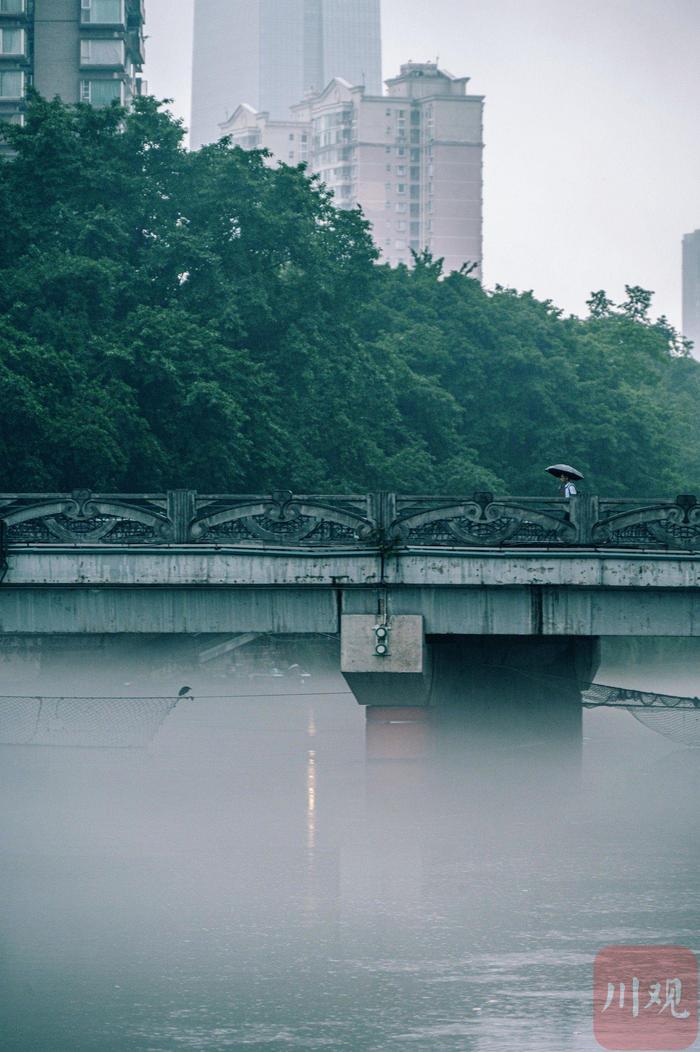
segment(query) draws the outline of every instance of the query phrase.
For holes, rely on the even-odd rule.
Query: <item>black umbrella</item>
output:
[[[585,477],[578,471],[569,465],[563,464],[558,464],[547,467],[545,471],[558,478],[562,475],[565,475],[572,479],[577,480],[583,479]]]

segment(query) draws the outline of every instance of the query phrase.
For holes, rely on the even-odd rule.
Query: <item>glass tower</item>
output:
[[[700,360],[700,229],[683,236],[683,335],[694,342],[693,355]]]
[[[217,139],[221,134],[219,125],[243,102],[257,111],[267,111],[272,119],[288,119],[289,107],[301,101],[308,90],[320,91],[333,77],[341,77],[353,84],[364,84],[368,93],[381,94],[381,53],[380,0],[195,0],[191,143],[194,148]]]

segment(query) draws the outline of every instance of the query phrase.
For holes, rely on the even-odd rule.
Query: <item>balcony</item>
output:
[[[80,65],[82,69],[123,70],[125,65],[125,48],[124,41],[119,38],[103,39],[85,38],[81,40]]]
[[[24,97],[25,91],[25,81],[24,72],[17,70],[4,71],[0,69],[0,102],[18,101]]]
[[[121,79],[90,78],[80,80],[80,101],[91,105],[96,108],[102,108],[117,102],[122,106],[125,101],[125,86]]]
[[[140,30],[146,19],[145,4],[145,0],[127,0],[127,16],[128,28],[131,30]]]
[[[126,28],[125,9],[124,0],[81,0],[81,25],[86,26],[98,26],[102,27],[111,26],[122,28]]]
[[[17,27],[7,28],[0,26],[0,60],[5,59],[24,59],[26,56],[26,37],[25,30]]]
[[[137,66],[142,66],[145,62],[145,37],[141,31],[130,31],[127,38],[131,61]]]
[[[0,0],[0,19],[7,16],[15,18],[21,17],[26,15],[26,0]]]

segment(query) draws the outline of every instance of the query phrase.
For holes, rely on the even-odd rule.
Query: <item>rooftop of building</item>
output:
[[[384,82],[388,85],[407,79],[430,78],[443,78],[451,81],[468,82],[469,77],[457,77],[445,70],[439,68],[437,62],[416,62],[411,60],[401,65],[399,75],[393,78],[389,78]]]
[[[310,119],[310,110],[322,104],[323,100],[335,94],[339,89],[347,95],[359,95],[363,101],[379,102],[387,104],[404,102],[408,99],[467,99],[471,102],[483,101],[484,96],[467,94],[468,77],[456,77],[447,71],[439,68],[436,62],[418,62],[410,61],[401,65],[399,76],[385,80],[389,93],[384,95],[367,95],[365,85],[353,85],[343,77],[334,77],[320,90],[308,90],[304,98],[290,108],[290,120],[271,119],[266,111],[257,112],[246,103],[240,103],[227,119],[219,124],[222,129],[229,129],[239,117],[245,115],[269,126],[284,126],[291,123],[304,123]]]

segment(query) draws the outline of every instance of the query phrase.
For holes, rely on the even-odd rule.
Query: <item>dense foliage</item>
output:
[[[439,262],[423,254],[412,269],[378,266],[369,230],[360,213],[336,210],[324,188],[299,168],[266,166],[264,157],[221,143],[191,154],[182,148],[182,129],[154,100],[141,99],[131,114],[33,99],[26,126],[7,131],[15,154],[0,166],[0,378],[3,394],[0,439],[6,491],[90,489],[133,492],[185,486],[205,491],[353,491],[371,489],[464,493],[482,487],[528,494],[556,489],[542,472],[554,460],[572,461],[586,473],[589,490],[615,495],[700,491],[699,370],[665,320],[649,321],[649,294],[635,287],[617,309],[601,291],[592,295],[590,319],[564,318],[551,304],[503,287],[487,293],[468,273],[443,276]]]

